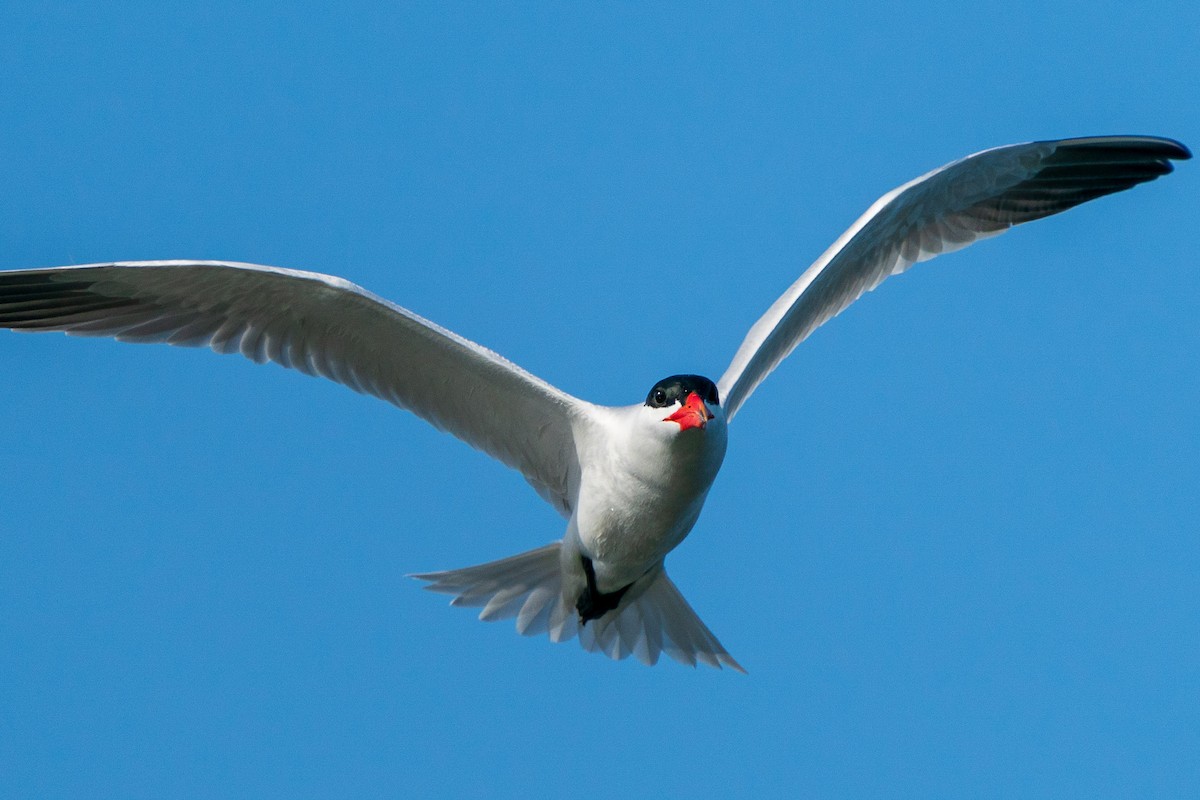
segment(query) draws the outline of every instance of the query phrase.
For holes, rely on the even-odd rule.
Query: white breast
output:
[[[706,429],[681,431],[677,424],[663,421],[663,410],[640,405],[602,409],[598,435],[580,444],[581,482],[574,522],[584,554],[592,558],[600,590],[613,591],[631,583],[656,564],[686,537],[697,519],[709,489],[722,463],[728,439],[723,413],[717,408]]]

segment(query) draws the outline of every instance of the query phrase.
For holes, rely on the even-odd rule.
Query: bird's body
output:
[[[575,533],[583,553],[594,559],[597,582],[602,591],[613,591],[627,585],[658,563],[685,538],[694,525],[723,460],[728,433],[722,417],[714,417],[702,431],[661,424],[663,414],[645,405],[598,409],[597,415],[602,434],[584,442],[579,496],[569,529]]]
[[[482,605],[481,619],[513,617],[521,634],[545,633],[556,642],[577,635],[584,647],[619,659],[631,654],[652,665],[663,652],[680,661],[741,669],[688,605],[666,574],[664,559],[693,529],[725,455],[729,424],[754,389],[808,334],[889,276],[939,254],[1171,172],[1171,160],[1191,157],[1186,148],[1174,141],[1149,137],[1097,137],[1010,145],[977,153],[922,176],[884,195],[781,295],[751,329],[717,382],[695,375],[671,375],[653,386],[643,403],[607,408],[582,401],[538,379],[491,351],[337,277],[233,262],[131,262],[0,272],[0,327],[212,348],[322,376],[405,408],[515,469],[567,520],[562,540],[497,562],[420,576],[434,590],[455,594],[454,605]]]

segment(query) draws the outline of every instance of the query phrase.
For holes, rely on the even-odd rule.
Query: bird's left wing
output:
[[[561,513],[567,516],[578,471],[574,442],[576,430],[588,424],[587,404],[535,377],[491,351],[341,279],[321,274],[226,262],[163,261],[118,263],[0,272],[0,326],[22,331],[64,331],[70,334],[113,337],[121,341],[210,347],[220,353],[238,353],[258,363],[271,361],[307,374],[324,377],[404,408],[519,471]]]
[[[966,246],[979,239],[1001,233],[1014,225],[1052,215],[1098,197],[1124,190],[1173,171],[1170,159],[1190,159],[1188,148],[1173,140],[1153,137],[1113,136],[1024,143],[986,150],[952,163],[905,184],[881,197],[785,292],[751,328],[718,384],[722,405],[729,421],[762,380],[810,333],[888,277],[904,271],[913,264]]]

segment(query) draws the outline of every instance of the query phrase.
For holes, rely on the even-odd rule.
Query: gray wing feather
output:
[[[1149,137],[1112,136],[1026,143],[995,148],[966,157],[905,184],[881,197],[785,292],[751,328],[717,386],[729,421],[762,380],[809,334],[889,276],[902,272],[914,264],[958,249],[1019,224],[1052,215],[1101,196],[1121,191],[1171,172],[1171,159],[1190,159],[1188,148],[1173,140]]]
[[[121,341],[211,348],[220,354],[238,353],[259,364],[271,361],[307,374],[327,378],[410,411],[523,473],[538,492],[566,516],[578,472],[574,443],[574,428],[587,423],[586,404],[528,373],[489,350],[337,277],[233,262],[172,262],[121,263],[0,272],[0,326],[22,331],[61,331],[75,335],[111,337]]]

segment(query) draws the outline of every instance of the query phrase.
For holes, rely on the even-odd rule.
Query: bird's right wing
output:
[[[166,261],[118,263],[0,272],[0,326],[23,331],[64,331],[70,334],[113,337],[122,341],[210,347],[219,353],[239,353],[257,363],[271,361],[307,374],[324,377],[404,408],[519,471],[562,514],[568,517],[579,471],[575,448],[575,431],[589,424],[588,405],[535,377],[495,353],[344,280],[321,274],[238,263]]]
[[[728,421],[759,384],[810,333],[891,275],[901,273],[913,264],[966,246],[979,239],[1001,233],[1015,225],[1055,214],[1082,203],[1154,179],[1173,170],[1170,160],[1191,158],[1189,150],[1177,141],[1153,137],[1113,136],[1024,143],[986,150],[949,164],[905,184],[881,197],[785,292],[751,328],[717,385]]]

